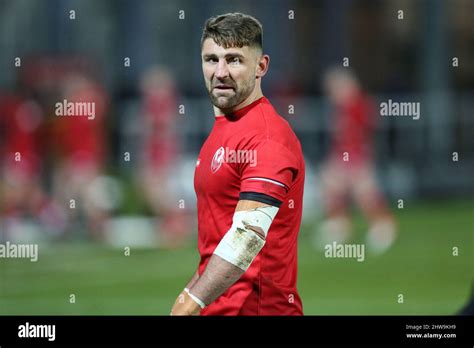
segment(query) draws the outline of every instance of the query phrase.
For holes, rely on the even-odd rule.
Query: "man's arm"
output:
[[[191,279],[186,286],[187,289],[190,289],[196,282],[199,278],[199,273],[197,269],[196,271]]]
[[[245,271],[231,263],[214,254],[211,257],[208,264],[199,281],[197,282],[190,288],[190,292],[203,301],[207,305],[213,302],[242,276]],[[237,203],[236,212],[241,211],[245,211],[261,207],[269,206],[267,204],[255,201],[241,200]],[[251,229],[258,234],[263,239],[265,239],[265,235],[262,231],[255,227]]]
[[[189,286],[189,291],[181,294],[183,301],[174,305],[171,313],[174,315],[197,315],[201,309],[199,302],[203,305],[207,305],[211,303],[215,300],[239,279],[245,271],[240,264],[238,266],[230,262],[215,254],[212,255],[204,272],[190,288]],[[257,208],[271,207],[267,204],[255,201],[245,200],[240,200],[237,205],[235,212],[251,211]],[[268,227],[261,227],[256,224],[249,225],[244,222],[245,228],[255,233],[256,237],[264,241],[269,227],[274,216],[270,218],[270,224],[267,223]],[[242,260],[253,260],[255,251],[253,245],[248,244],[246,249],[243,251],[244,255],[240,255]],[[277,212],[278,208],[272,206]]]

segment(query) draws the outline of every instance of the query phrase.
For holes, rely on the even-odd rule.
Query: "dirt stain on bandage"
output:
[[[246,226],[245,229],[237,227],[236,232],[233,236],[233,245],[241,245],[240,262],[240,266],[247,268],[261,249],[262,249],[265,243],[265,240],[252,230]]]
[[[258,237],[259,237],[263,240],[265,240],[265,234],[261,227],[257,226],[255,226],[251,225],[244,221],[243,222],[243,223],[246,229],[249,230],[250,230],[256,233]]]

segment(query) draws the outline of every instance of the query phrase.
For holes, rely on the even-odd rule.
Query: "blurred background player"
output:
[[[53,195],[62,205],[67,213],[70,224],[78,221],[78,214],[84,215],[86,228],[94,239],[102,239],[102,233],[107,219],[109,206],[102,178],[105,162],[106,146],[105,117],[108,102],[106,94],[102,87],[92,79],[83,73],[74,72],[65,77],[60,84],[62,93],[58,98],[61,103],[64,99],[68,102],[86,102],[95,104],[95,114],[93,118],[83,115],[60,116],[54,115],[50,145],[55,155],[55,170],[53,174]]]
[[[322,191],[325,219],[321,226],[317,241],[320,246],[334,241],[343,243],[351,237],[351,222],[349,214],[349,198],[352,196],[356,203],[368,220],[369,224],[369,229],[366,237],[367,247],[377,254],[388,249],[395,240],[396,232],[394,220],[388,208],[382,193],[377,184],[372,150],[374,131],[376,122],[374,104],[370,97],[363,91],[356,77],[348,69],[333,68],[327,72],[324,78],[324,86],[334,110],[331,119],[332,129],[330,151],[322,171]]]
[[[0,220],[3,220],[6,234],[2,238],[10,238],[9,233],[19,226],[22,219],[27,218],[37,218],[40,214],[44,199],[44,192],[41,186],[40,170],[41,166],[38,135],[43,119],[43,113],[39,105],[33,100],[18,94],[10,93],[0,96],[0,128],[2,132],[0,136],[0,189],[2,196],[0,203]]]
[[[164,247],[176,247],[185,242],[191,231],[189,227],[185,206],[179,204],[180,198],[175,194],[170,183],[180,160],[180,153],[179,141],[176,131],[176,123],[178,112],[176,86],[171,73],[163,67],[153,66],[142,75],[140,83],[141,99],[140,113],[142,128],[142,147],[140,168],[138,174],[138,185],[145,199],[150,206],[155,216],[159,217],[159,221],[156,227],[160,238],[160,245]]]

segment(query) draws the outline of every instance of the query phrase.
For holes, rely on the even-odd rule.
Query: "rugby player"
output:
[[[201,40],[201,52],[203,75],[210,99],[214,107],[215,124],[203,146],[197,160],[194,181],[198,210],[198,247],[200,255],[200,262],[195,274],[178,297],[171,311],[171,315],[303,315],[302,303],[297,290],[297,239],[301,221],[305,168],[301,145],[289,125],[275,110],[268,99],[262,94],[261,82],[269,67],[269,55],[263,54],[262,41],[262,25],[253,17],[238,13],[230,13],[211,18],[206,21]]]
[[[373,254],[380,254],[386,251],[394,244],[397,234],[395,221],[383,192],[376,179],[374,148],[374,142],[376,121],[375,112],[375,104],[372,99],[363,89],[356,76],[346,68],[332,68],[326,74],[324,83],[331,103],[334,108],[331,148],[328,158],[322,167],[322,194],[325,211],[325,220],[322,224],[319,237],[316,241],[319,247],[335,242],[344,243],[350,239],[353,233],[350,219],[349,198],[353,198],[368,220],[370,227],[366,235],[366,245]]]

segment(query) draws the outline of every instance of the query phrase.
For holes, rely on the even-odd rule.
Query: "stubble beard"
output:
[[[233,108],[241,103],[251,94],[255,87],[255,80],[256,79],[252,78],[242,83],[240,87],[233,81],[229,81],[221,82],[227,85],[231,85],[234,89],[234,93],[230,96],[222,95],[217,96],[213,94],[213,86],[218,83],[211,83],[211,87],[207,90],[211,101],[213,105],[222,110],[229,110]]]

